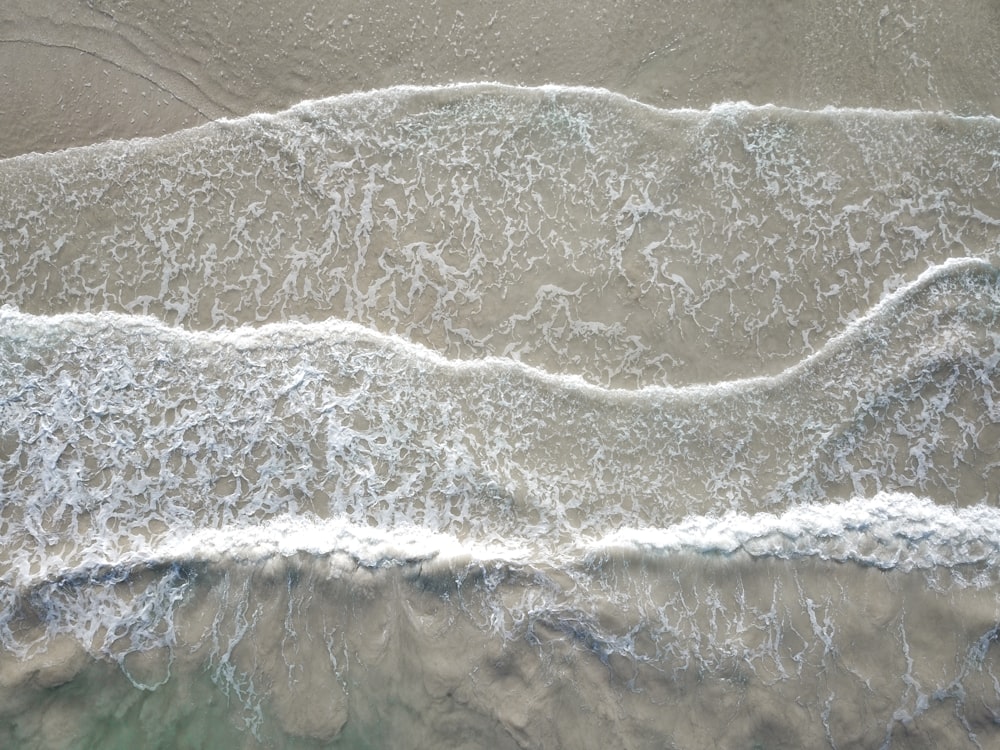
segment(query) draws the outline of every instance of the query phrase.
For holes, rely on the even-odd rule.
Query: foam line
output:
[[[0,307],[0,335],[14,336],[11,326],[27,326],[33,328],[68,327],[77,329],[82,333],[92,331],[94,327],[232,346],[241,351],[252,351],[257,348],[281,346],[291,332],[296,332],[296,342],[287,347],[301,346],[303,334],[314,340],[345,337],[398,351],[417,361],[454,372],[488,372],[499,367],[520,373],[540,383],[598,396],[650,395],[668,398],[709,398],[715,395],[778,387],[848,348],[878,325],[891,325],[914,298],[936,285],[952,280],[982,276],[995,285],[1000,277],[1000,270],[987,261],[973,258],[954,258],[927,269],[915,280],[891,293],[833,337],[820,349],[777,374],[680,386],[647,385],[637,389],[610,388],[589,382],[579,375],[554,373],[505,357],[491,356],[470,360],[453,360],[420,344],[395,335],[379,332],[360,324],[333,318],[320,322],[298,323],[285,322],[206,331],[185,329],[169,325],[152,316],[126,315],[113,312],[87,313],[64,313],[47,316],[22,313],[10,304]]]
[[[810,557],[839,562],[853,562],[885,569],[914,570],[998,562],[1000,558],[1000,508],[983,505],[961,508],[948,507],[908,493],[881,493],[870,498],[855,498],[847,502],[825,504],[811,503],[793,507],[779,514],[761,513],[730,513],[719,517],[691,516],[668,528],[622,529],[599,540],[590,547],[590,555],[639,549],[658,554],[714,554],[731,555],[742,551],[754,557],[773,557],[790,560]]]
[[[258,565],[304,555],[314,562],[325,558],[335,571],[405,567],[458,570],[496,565],[559,568],[593,567],[609,557],[734,556],[742,553],[754,558],[793,560],[811,558],[905,572],[974,565],[994,565],[1000,562],[1000,508],[983,505],[961,508],[949,507],[909,493],[883,493],[838,503],[807,503],[779,513],[730,513],[719,516],[694,515],[666,528],[623,528],[599,538],[560,545],[548,544],[545,539],[512,538],[481,544],[460,540],[452,535],[403,526],[388,530],[354,524],[342,519],[285,517],[258,524],[240,524],[171,534],[143,549],[135,548],[120,556],[103,558],[95,554],[72,566],[61,566],[58,558],[50,559],[39,573],[15,582],[24,588],[57,581],[98,582],[113,577],[120,580],[130,570],[162,569],[171,566],[224,566],[235,563]]]

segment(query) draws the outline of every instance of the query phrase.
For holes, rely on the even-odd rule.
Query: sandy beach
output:
[[[991,0],[960,0],[946,5],[930,0],[911,3],[739,2],[727,1],[654,3],[647,0],[538,4],[520,0],[498,7],[442,2],[317,4],[311,1],[162,4],[154,1],[66,3],[55,0],[13,0],[0,9],[0,157],[136,136],[155,136],[215,119],[261,111],[274,112],[305,100],[396,85],[485,81],[529,85],[550,83],[602,87],[663,108],[703,108],[726,100],[809,108],[841,106],[954,111],[965,114],[1000,114],[1000,46],[996,42],[1000,10]]]

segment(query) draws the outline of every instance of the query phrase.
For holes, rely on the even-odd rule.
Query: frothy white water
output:
[[[862,316],[852,319],[819,350],[814,351],[776,375],[741,378],[711,383],[676,386],[647,385],[639,388],[611,388],[591,383],[578,375],[548,371],[514,359],[492,356],[470,360],[450,359],[435,350],[392,334],[384,334],[349,321],[331,318],[322,322],[280,323],[189,332],[186,337],[247,352],[269,349],[284,338],[314,343],[335,337],[351,339],[398,350],[408,358],[455,373],[479,373],[504,369],[553,386],[591,394],[612,394],[645,393],[671,397],[711,397],[737,390],[750,390],[765,386],[779,386],[838,357],[851,347],[896,328],[901,317],[911,313],[910,306],[924,304],[918,298],[957,279],[961,287],[964,277],[994,279],[999,271],[989,261],[973,258],[949,258],[938,265],[929,267],[913,281],[887,294]],[[0,306],[0,323],[41,328],[68,326],[84,331],[96,326],[115,329],[135,335],[176,336],[176,331],[158,319],[140,315],[124,316],[112,313],[86,314],[68,313],[40,316],[21,312],[14,304]],[[973,303],[970,312],[990,321],[997,314],[988,298],[978,310]],[[301,381],[289,384],[289,389],[297,388]]]
[[[69,565],[75,556],[125,552],[168,534],[305,514],[388,530],[411,526],[489,546],[514,538],[545,538],[560,546],[625,527],[669,526],[692,514],[777,511],[803,503],[912,490],[937,502],[965,506],[989,501],[995,470],[1000,293],[995,270],[979,261],[947,263],[898,293],[817,353],[777,377],[678,389],[608,390],[515,363],[496,361],[452,362],[405,341],[344,323],[196,333],[112,314],[38,317],[6,308],[0,315],[1,372],[7,393],[0,405],[6,450],[4,517],[8,574],[33,576],[53,551]]]
[[[841,562],[855,562],[886,570],[899,569],[905,571],[969,565],[997,565],[1000,548],[1000,508],[983,505],[961,508],[948,507],[910,494],[881,493],[871,498],[857,498],[841,503],[807,504],[791,508],[780,514],[763,513],[753,514],[729,513],[718,517],[692,516],[669,528],[621,529],[595,543],[593,554],[601,550],[627,551],[631,548],[658,553],[719,554],[729,555],[744,552],[754,557],[774,557],[791,560],[808,557]]]
[[[861,110],[800,111],[733,103],[702,111],[659,111],[600,90],[466,85],[434,88],[400,88],[311,102],[279,115],[255,115],[150,141],[109,144],[0,162],[1,248],[9,261],[0,274],[0,300],[30,312],[111,310],[147,314],[194,329],[337,317],[427,345],[453,359],[497,355],[614,386],[679,385],[777,372],[817,349],[872,306],[932,266],[957,256],[996,261],[1000,218],[995,215],[997,119]]]
[[[983,505],[955,508],[905,493],[881,493],[871,498],[856,498],[843,502],[803,504],[779,513],[728,513],[717,516],[689,516],[669,527],[622,528],[597,539],[579,539],[561,546],[550,543],[544,538],[514,536],[491,546],[404,525],[391,529],[362,526],[340,519],[283,516],[260,523],[168,533],[154,543],[141,544],[120,556],[103,559],[93,554],[76,567],[53,557],[38,574],[17,582],[27,588],[63,580],[96,582],[113,574],[122,575],[131,569],[164,569],[173,565],[192,566],[266,563],[277,558],[299,558],[313,565],[325,557],[329,575],[339,575],[359,568],[376,569],[413,566],[432,573],[448,570],[461,577],[466,567],[536,565],[555,569],[592,568],[611,555],[629,557],[685,555],[734,555],[742,552],[751,557],[790,560],[814,557],[824,561],[853,562],[885,570],[913,571],[968,566],[995,566],[1000,560],[1000,508]]]

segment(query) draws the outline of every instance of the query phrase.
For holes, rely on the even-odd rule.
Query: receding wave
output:
[[[656,110],[599,89],[470,86],[400,88],[306,103],[280,115],[255,115],[153,140],[116,143],[0,161],[0,244],[7,260],[0,274],[0,301],[37,313],[108,310],[149,315],[194,329],[230,328],[243,324],[342,318],[428,346],[450,357],[502,356],[614,386],[680,385],[778,372],[818,348],[865,311],[933,265],[957,256],[997,261],[1000,221],[993,206],[997,186],[992,149],[1000,130],[996,118],[930,113],[835,109],[814,111],[732,104],[701,111]]]

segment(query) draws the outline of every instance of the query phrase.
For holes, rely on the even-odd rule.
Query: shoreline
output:
[[[67,6],[51,1],[34,7],[16,5],[0,13],[0,69],[6,70],[7,107],[0,115],[0,158],[104,141],[160,135],[218,119],[286,109],[301,101],[404,84],[445,85],[468,80],[492,80],[511,85],[595,85],[660,108],[705,108],[719,101],[748,101],[806,108],[827,106],[946,110],[961,114],[1000,114],[1000,49],[992,39],[1000,11],[987,0],[963,0],[943,10],[928,2],[843,9],[815,0],[776,12],[771,6],[733,6],[719,0],[693,10],[678,0],[665,8],[645,0],[629,0],[613,8],[593,1],[574,7],[570,22],[562,3],[530,4],[521,0],[501,9],[464,7],[452,1],[424,0],[404,12],[390,2],[377,7],[358,1],[322,9],[305,0],[287,0],[277,12],[251,2],[235,13],[208,2],[185,10],[142,0],[125,7]]]

